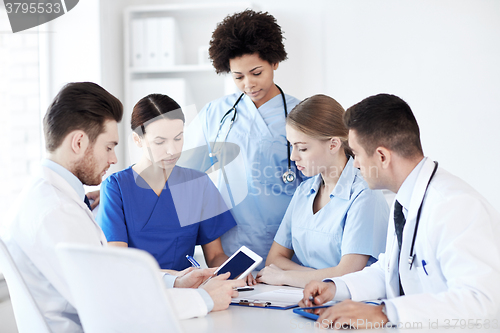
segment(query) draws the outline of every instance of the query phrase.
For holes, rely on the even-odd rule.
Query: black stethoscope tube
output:
[[[215,138],[214,147],[225,120],[228,115],[234,110],[234,114],[231,120],[230,125],[226,134],[224,141],[226,141],[227,137],[232,126],[236,118],[237,114],[237,109],[236,107],[242,98],[246,94],[242,93],[238,98],[231,108],[227,111],[221,119],[217,133]],[[296,174],[292,171],[291,166],[291,154],[290,150],[291,146],[287,140],[287,154],[288,170],[283,174],[282,178],[284,183],[290,183],[296,180]],[[277,85],[276,86],[279,90],[282,97],[284,107],[285,119],[287,118],[288,114],[287,109],[287,105],[285,95],[282,89]]]
[[[434,161],[435,164],[434,169],[427,184],[417,215],[412,242],[410,252],[409,260],[410,270],[412,269],[413,263],[416,256],[415,257],[414,251],[414,247],[417,233],[422,209],[424,200],[429,186],[438,168],[438,162]]]

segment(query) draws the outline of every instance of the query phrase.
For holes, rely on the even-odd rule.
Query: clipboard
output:
[[[307,307],[295,309],[294,308],[293,312],[300,315],[313,320],[317,320],[319,318],[319,314],[313,313],[306,311],[309,310],[318,309],[331,307],[333,305],[324,305],[320,306]]]
[[[328,308],[336,304],[340,303],[340,301],[331,301],[327,302],[322,305],[293,309],[293,313],[297,314],[310,319],[314,320],[318,320],[319,316],[320,316],[318,312],[316,311],[312,311],[310,310],[323,309]],[[364,301],[366,302],[362,302],[362,303],[374,305],[380,305],[381,301]]]
[[[276,309],[281,310],[285,310],[298,307],[298,303],[293,304],[289,304],[276,302],[263,301],[248,299],[250,300],[241,300],[237,303],[233,301],[230,305],[241,306],[254,307],[259,308]]]
[[[293,290],[287,289],[280,289],[272,291],[255,294],[244,298],[236,298],[232,300],[231,305],[253,307],[258,308],[277,309],[284,310],[293,308],[298,307],[298,302],[303,298],[303,294],[302,289]]]

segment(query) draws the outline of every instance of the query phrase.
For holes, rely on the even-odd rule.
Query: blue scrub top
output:
[[[256,269],[262,269],[275,235],[294,192],[303,179],[297,170],[294,162],[290,163],[298,178],[290,184],[283,184],[282,176],[288,167],[287,143],[285,128],[285,116],[282,96],[279,94],[257,108],[250,98],[244,95],[237,106],[237,116],[225,142],[234,143],[239,147],[239,157],[226,167],[226,176],[229,181],[233,196],[241,199],[232,207],[223,175],[219,174],[217,186],[226,201],[237,223],[237,227],[232,229],[221,237],[223,247],[226,254],[230,256],[244,244],[262,257],[263,261]],[[211,102],[202,109],[193,123],[199,126],[190,125],[185,134],[185,148],[204,147],[205,152],[209,151],[209,144],[215,141],[222,117],[233,105],[241,94],[232,94]],[[211,161],[206,154],[195,153],[188,157],[183,153],[184,159],[177,164],[205,172],[210,166]],[[301,101],[291,96],[285,95],[288,113]],[[225,121],[220,131],[217,142],[223,141],[231,122]]]
[[[330,196],[330,202],[313,215],[313,204],[322,182],[321,175],[317,175],[303,182],[296,191],[288,208],[274,240],[279,244],[294,251],[297,257],[304,266],[319,269],[337,266],[344,254],[361,254],[371,256],[367,265],[372,264],[385,249],[389,208],[383,194],[379,191],[371,191],[361,176],[360,171],[353,166],[353,159],[350,158]]]
[[[182,270],[191,266],[185,256],[194,254],[194,245],[203,245],[209,243],[218,238],[236,225],[235,221],[216,188],[206,174],[175,166],[159,197],[141,177],[131,167],[111,175],[101,185],[101,201],[97,219],[108,241],[119,241],[128,243],[128,246],[145,250],[154,256],[162,269]]]

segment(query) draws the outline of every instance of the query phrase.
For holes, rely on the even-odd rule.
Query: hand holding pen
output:
[[[201,268],[201,266],[192,256],[188,255],[186,255],[187,260],[192,264],[192,267],[197,268]],[[209,279],[207,279],[201,283],[200,287],[202,287],[206,285],[213,277],[217,276],[214,272],[212,275],[207,278]],[[237,291],[250,291],[255,289],[247,286],[237,288],[235,287]],[[223,278],[221,279],[225,280],[228,278]]]
[[[333,299],[336,292],[336,285],[332,282],[328,282],[312,281],[306,285],[303,292],[304,296],[302,300],[299,302],[299,306],[304,307],[308,307],[323,304]]]
[[[199,269],[201,269],[201,265],[191,256],[190,255],[186,255],[187,260],[193,265],[191,266]],[[213,272],[212,273],[207,279],[202,282],[200,286],[203,286],[215,276],[216,276],[215,272],[216,268],[213,268]]]
[[[210,268],[202,269],[194,264],[193,265],[194,268],[185,269],[186,273],[176,278],[174,285],[174,287],[181,288],[198,288],[205,280],[214,275],[216,268]],[[195,263],[199,265],[199,264],[193,259]]]

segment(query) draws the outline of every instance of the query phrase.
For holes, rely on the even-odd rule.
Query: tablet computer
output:
[[[261,263],[262,259],[259,255],[244,246],[242,246],[215,271],[215,275],[223,274],[227,272],[231,273],[229,279],[243,279],[250,273]]]
[[[306,307],[293,309],[294,313],[298,314],[310,319],[317,320],[322,313],[328,308],[332,306],[333,305],[324,305],[320,306]]]

